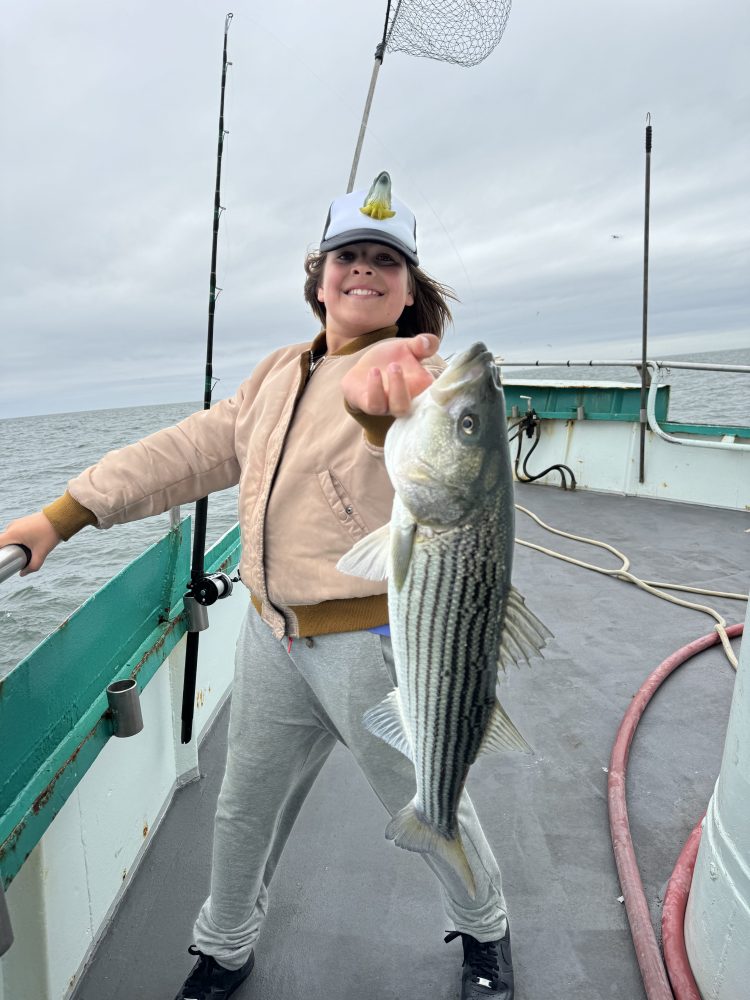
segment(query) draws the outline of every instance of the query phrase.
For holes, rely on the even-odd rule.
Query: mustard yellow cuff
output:
[[[74,499],[70,493],[66,491],[64,495],[43,508],[42,512],[48,519],[63,541],[67,540],[87,525],[95,525],[97,520],[94,514]]]
[[[371,415],[354,408],[345,400],[345,407],[347,411],[362,427],[369,443],[377,447],[383,447],[386,435],[395,418],[389,415]]]

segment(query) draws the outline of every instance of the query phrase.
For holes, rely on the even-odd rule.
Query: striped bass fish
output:
[[[405,850],[442,856],[460,875],[473,899],[476,885],[461,840],[456,810],[471,766],[480,753],[502,749],[531,750],[497,699],[498,668],[538,655],[552,633],[525,607],[524,599],[510,583],[514,540],[514,499],[504,397],[492,355],[481,342],[456,357],[432,385],[412,401],[411,413],[395,420],[386,437],[384,460],[395,491],[392,521],[360,541],[338,563],[340,571],[372,579],[388,579],[389,616],[398,688],[363,716],[366,728],[405,754],[415,765],[416,795],[389,823],[385,835]]]

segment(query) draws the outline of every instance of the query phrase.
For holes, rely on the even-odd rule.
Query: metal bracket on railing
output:
[[[188,620],[188,632],[195,632],[203,631],[209,627],[207,608],[216,602],[231,595],[233,588],[233,581],[225,572],[217,572],[203,577],[198,581],[190,584],[184,599],[184,604]]]

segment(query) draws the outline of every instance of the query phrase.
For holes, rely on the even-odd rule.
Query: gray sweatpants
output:
[[[364,712],[382,700],[395,684],[390,638],[366,631],[317,636],[309,643],[296,638],[288,652],[288,640],[278,641],[251,606],[239,635],[229,729],[227,763],[215,819],[211,891],[195,923],[195,945],[227,968],[239,968],[247,959],[266,913],[269,886],[281,852],[305,798],[337,739],[349,748],[376,794],[391,815],[408,803],[416,792],[413,765],[402,754],[368,732],[361,721]],[[456,873],[437,857],[421,855],[439,879],[447,918],[456,930],[468,932],[481,941],[499,939],[505,932],[506,914],[499,869],[468,796],[465,792],[459,810],[462,839],[476,882],[476,898],[472,900]]]

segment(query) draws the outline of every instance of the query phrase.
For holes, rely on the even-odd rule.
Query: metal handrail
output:
[[[750,451],[750,445],[738,443],[697,441],[693,439],[678,438],[665,432],[656,420],[655,409],[656,395],[658,384],[655,378],[651,378],[647,402],[646,419],[651,430],[667,442],[684,446],[736,451]],[[624,367],[640,369],[641,361],[604,360],[600,361],[590,360],[541,361],[537,360],[532,362],[508,361],[497,357],[496,361],[500,366],[525,368],[542,367]],[[745,374],[750,374],[750,366],[742,365],[729,365],[682,362],[665,362],[649,360],[645,363],[654,376],[662,369],[684,369],[731,372]]]
[[[31,552],[27,547],[20,545],[12,544],[6,546],[0,547],[0,583],[4,581],[27,566],[31,559]]]
[[[509,361],[499,356],[494,359],[500,365],[526,368],[541,367],[627,367],[639,369],[641,365],[641,361],[627,360],[537,360],[525,362],[521,361]],[[750,365],[729,365],[647,360],[647,366],[659,369],[691,369],[715,371],[723,371],[750,374]]]

